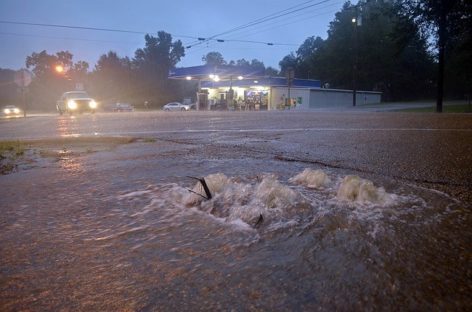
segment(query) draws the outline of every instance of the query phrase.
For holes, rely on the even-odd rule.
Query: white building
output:
[[[288,80],[283,77],[264,77],[259,73],[252,72],[251,69],[232,66],[197,66],[176,69],[170,73],[169,78],[175,79],[198,80],[199,86],[197,106],[199,110],[216,109],[249,110],[305,109],[328,107],[345,107],[353,105],[353,90],[346,90],[321,88],[320,80],[292,79],[290,87],[288,87]],[[381,93],[369,91],[356,91],[356,105],[375,104],[381,102]]]

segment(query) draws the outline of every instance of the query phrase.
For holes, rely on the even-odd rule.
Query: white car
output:
[[[172,102],[163,106],[163,110],[166,111],[189,111],[190,109],[190,105],[180,104],[182,103],[176,102]]]
[[[127,103],[115,103],[115,105],[113,107],[113,111],[116,112],[130,112],[134,111],[134,107],[131,104]]]
[[[12,105],[9,105],[4,107],[3,111],[6,116],[16,116],[21,114],[21,110],[17,107]]]
[[[96,110],[98,105],[96,101],[92,98],[84,91],[71,91],[69,92],[65,92],[57,102],[56,107],[60,115],[67,112],[67,113],[71,114],[75,112],[80,112],[89,111],[93,114]]]

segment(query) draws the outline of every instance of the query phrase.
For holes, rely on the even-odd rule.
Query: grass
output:
[[[121,144],[128,144],[137,142],[137,139],[132,137],[69,137],[65,138],[59,138],[38,140],[10,141],[0,141],[0,175],[8,174],[22,168],[23,164],[28,163],[34,163],[38,161],[37,157],[42,158],[48,158],[58,160],[64,159],[66,157],[72,157],[90,154],[96,152],[105,151],[109,151]]]
[[[19,141],[0,141],[0,156],[1,158],[5,158],[9,156],[21,156],[24,154],[25,148],[24,144]]]
[[[448,113],[472,113],[472,105],[466,104],[467,103],[459,104],[451,104],[445,103],[443,106],[443,112]],[[397,110],[397,112],[436,112],[436,107],[435,103],[428,107],[416,108],[409,108],[405,109]]]
[[[17,162],[19,161],[20,157],[24,155],[25,151],[25,145],[19,141],[0,141],[0,174],[7,174],[15,170]]]

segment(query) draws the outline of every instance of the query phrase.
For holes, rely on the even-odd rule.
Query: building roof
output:
[[[169,71],[169,79],[189,79],[188,76],[192,79],[203,80],[203,81],[212,79],[209,75],[218,76],[219,80],[224,80],[237,79],[239,76],[247,78],[259,78],[264,76],[264,72],[260,70],[254,70],[254,68],[249,67],[226,65],[213,66],[209,65],[201,65],[203,66],[198,66],[178,68],[173,69]]]
[[[263,86],[276,87],[286,87],[288,86],[286,77],[263,77],[256,79],[246,79],[238,80],[238,79],[219,81],[202,81],[201,86],[203,88],[208,88],[231,87],[229,86],[238,87]],[[322,83],[318,80],[299,79],[294,79],[291,86],[295,88],[320,88]]]

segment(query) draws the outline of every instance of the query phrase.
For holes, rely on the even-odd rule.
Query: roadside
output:
[[[54,139],[32,140],[0,141],[0,175],[9,174],[23,170],[46,166],[61,160],[66,160],[72,157],[77,157],[101,151],[110,151],[120,145],[132,143],[140,140],[132,137],[68,137]]]
[[[364,112],[436,112],[436,102],[432,101],[399,102],[384,102],[376,104],[359,105],[355,107],[351,106],[334,108],[320,108],[315,110],[320,111],[341,111]],[[472,106],[464,100],[462,101],[445,101],[443,105],[443,113],[468,113],[472,112]]]
[[[315,112],[435,112],[436,108],[436,103],[432,100],[424,100],[426,101],[403,102],[384,102],[376,104],[369,104],[353,106],[344,106],[324,107],[304,109],[296,109],[290,111],[301,111],[299,110]],[[466,100],[462,100],[458,101],[444,101],[443,113],[472,113],[472,103],[469,104]],[[158,112],[162,112],[162,109],[144,109],[138,108],[131,112],[114,112],[110,110],[99,110],[96,114],[106,114],[117,115],[125,113],[132,114],[146,114]],[[49,117],[58,115],[57,111],[28,111],[27,118],[36,117]],[[18,119],[24,118],[23,115],[8,116],[0,115],[0,119]],[[191,111],[185,113],[192,113],[197,111]]]

